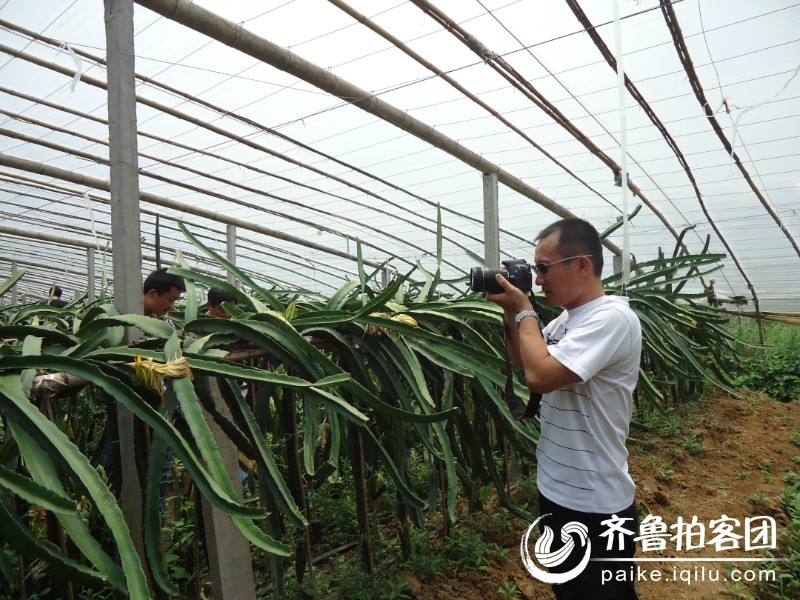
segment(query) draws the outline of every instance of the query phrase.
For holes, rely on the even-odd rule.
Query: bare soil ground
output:
[[[770,515],[776,519],[779,533],[787,527],[788,519],[776,498],[785,486],[783,478],[787,469],[798,468],[790,459],[800,453],[792,438],[800,423],[800,402],[781,403],[756,395],[744,400],[722,396],[709,401],[678,428],[659,434],[634,432],[631,444],[630,468],[637,487],[637,501],[668,524],[676,523],[679,516],[688,521],[694,515],[708,527],[709,522],[724,515],[744,521],[747,517]],[[534,579],[524,568],[519,555],[519,542],[525,526],[520,524],[519,536],[502,542],[509,550],[504,559],[483,571],[441,575],[421,586],[415,585],[415,597],[422,600],[481,600],[504,597],[498,589],[506,582],[516,584],[521,598],[542,600],[554,598],[549,586]],[[725,563],[679,563],[676,569],[720,569],[719,581],[674,581],[673,570],[676,563],[639,563],[642,568],[661,570],[663,579],[657,582],[636,583],[641,600],[659,600],[731,598],[732,583],[726,580]],[[682,558],[697,557],[721,558],[713,546],[691,551],[675,551],[672,542],[662,556]],[[755,552],[729,551],[729,556],[755,556]],[[740,569],[758,566],[728,563]]]

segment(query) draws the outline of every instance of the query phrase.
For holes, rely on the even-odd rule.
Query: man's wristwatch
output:
[[[527,309],[529,310],[524,310],[520,312],[515,315],[515,323],[518,330],[523,319],[530,317],[535,318],[538,323],[539,317],[535,310]]]

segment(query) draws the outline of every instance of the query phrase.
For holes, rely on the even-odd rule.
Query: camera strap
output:
[[[531,392],[527,404],[523,404],[522,400],[515,394],[513,383],[513,369],[509,352],[508,351],[508,324],[504,321],[504,347],[506,371],[506,379],[504,393],[504,400],[514,418],[519,421],[535,417],[539,411],[541,402],[542,394]]]

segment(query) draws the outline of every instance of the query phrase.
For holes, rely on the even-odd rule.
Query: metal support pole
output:
[[[226,224],[227,242],[227,258],[231,263],[236,264],[236,227],[232,224]],[[236,279],[232,273],[228,272],[227,275],[227,282],[231,284],[236,284]]]
[[[111,212],[114,303],[121,314],[143,314],[141,241],[139,205],[136,108],[134,78],[133,0],[104,0],[107,55]],[[122,478],[121,506],[137,552],[143,565],[147,564],[143,538],[143,518],[142,491],[135,461],[134,428],[134,415],[122,405],[117,406]],[[124,344],[131,343],[139,332],[127,327]]]
[[[388,268],[384,267],[381,271],[381,283],[382,289],[386,289],[389,285],[391,272]]]
[[[499,230],[498,189],[498,178],[496,173],[483,173],[484,225],[484,250],[485,266],[490,268],[500,265]]]
[[[11,306],[16,306],[18,298],[17,297],[17,290],[16,285],[11,289]],[[11,260],[11,276],[13,277],[17,272],[17,264],[16,260]]]
[[[96,297],[95,272],[95,257],[94,248],[87,248],[87,298],[88,302],[93,302]]]

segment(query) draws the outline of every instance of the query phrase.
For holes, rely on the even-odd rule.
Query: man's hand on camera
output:
[[[524,310],[529,310],[533,309],[528,294],[516,287],[501,275],[497,273],[496,279],[503,288],[503,292],[495,294],[487,294],[486,299],[499,305],[508,313],[514,315]]]

